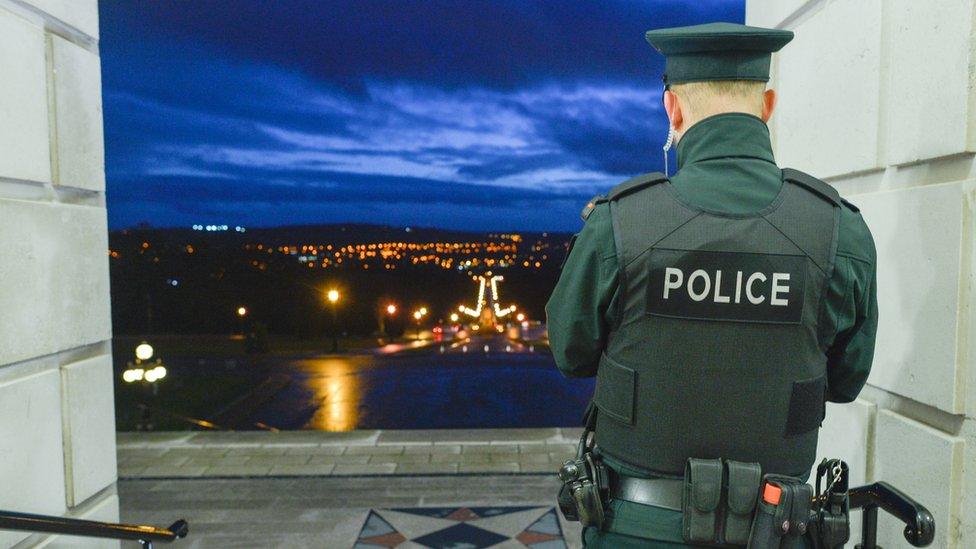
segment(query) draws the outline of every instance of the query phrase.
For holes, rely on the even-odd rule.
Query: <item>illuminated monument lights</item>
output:
[[[498,321],[516,310],[515,304],[503,309],[499,303],[498,283],[504,281],[504,277],[500,275],[493,275],[490,271],[484,275],[480,275],[472,277],[479,283],[478,295],[475,309],[464,306],[459,307],[459,311],[471,317],[478,319],[479,324],[485,327],[494,327]],[[490,296],[486,296],[486,290],[489,286],[491,290]]]

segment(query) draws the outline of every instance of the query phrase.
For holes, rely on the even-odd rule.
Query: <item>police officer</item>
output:
[[[576,238],[546,309],[552,353],[561,372],[568,377],[596,377],[595,450],[611,473],[610,499],[602,527],[583,530],[587,547],[678,547],[683,543],[680,505],[680,480],[686,458],[724,458],[761,464],[764,472],[807,477],[810,473],[826,401],[842,403],[854,400],[866,382],[872,361],[878,315],[875,290],[876,247],[857,208],[841,198],[831,186],[805,173],[776,166],[766,125],[776,104],[775,91],[766,89],[771,55],[792,40],[793,32],[722,23],[647,31],[646,40],[666,57],[664,104],[677,150],[677,174],[648,174],[630,179],[591,201],[581,214],[586,223]]]

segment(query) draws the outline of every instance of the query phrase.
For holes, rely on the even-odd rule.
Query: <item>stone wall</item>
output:
[[[97,5],[96,0],[0,0],[0,267],[0,487],[0,509],[109,520],[118,519],[110,330],[103,143]],[[0,546],[46,544],[50,546],[119,546],[105,541],[48,537],[0,530]]]
[[[974,0],[747,0],[747,24],[795,30],[797,38],[774,58],[773,86],[780,91],[780,103],[771,123],[778,162],[823,177],[861,208],[876,241],[879,256],[878,289],[881,319],[873,371],[859,401],[849,405],[830,405],[821,438],[821,454],[843,457],[851,463],[855,482],[887,480],[925,503],[936,516],[938,532],[934,547],[973,547],[976,541],[976,263],[976,53]],[[880,543],[887,547],[907,546],[893,519],[882,517]]]

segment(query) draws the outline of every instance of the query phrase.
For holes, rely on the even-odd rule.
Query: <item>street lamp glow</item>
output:
[[[145,371],[143,375],[143,378],[146,382],[153,383],[165,377],[167,373],[166,368],[162,366],[156,366],[155,368]]]
[[[419,309],[419,313],[423,316],[428,314],[428,311],[426,307],[422,307]]]
[[[520,313],[516,315],[516,318],[518,322],[523,322],[525,319],[526,318],[524,314]]]
[[[237,313],[239,317],[243,317],[247,315],[248,311],[245,306],[242,306],[237,309]]]
[[[389,304],[386,308],[386,312],[390,315],[394,315],[397,311],[397,307],[393,304]]]
[[[146,342],[143,342],[135,348],[135,355],[138,360],[145,361],[151,359],[154,353],[153,347]]]
[[[133,382],[142,380],[144,375],[144,370],[140,368],[136,369],[128,369],[123,372],[123,380],[128,383],[133,383]]]
[[[414,319],[419,321],[422,317],[423,315],[420,310],[416,311],[413,314]]]
[[[455,322],[456,323],[459,319],[459,315],[456,313],[452,313],[450,316],[450,318],[451,322]]]
[[[340,296],[339,292],[335,289],[332,289],[327,292],[327,298],[329,302],[334,304],[338,301]]]

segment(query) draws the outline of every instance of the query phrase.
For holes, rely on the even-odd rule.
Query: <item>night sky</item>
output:
[[[145,222],[158,227],[213,223],[252,226],[353,222],[485,230],[577,230],[578,212],[588,198],[635,174],[662,169],[661,151],[667,125],[660,103],[663,59],[642,40],[646,29],[719,21],[743,22],[744,0],[554,1],[223,1],[182,2],[102,0],[100,13],[109,223],[114,230]]]

